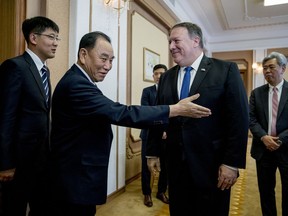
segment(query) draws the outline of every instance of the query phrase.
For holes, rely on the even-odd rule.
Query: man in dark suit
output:
[[[142,158],[141,165],[142,163],[141,176],[141,182],[142,192],[144,196],[144,204],[149,207],[153,207],[153,203],[151,195],[152,190],[151,187],[151,174],[147,166],[146,149],[148,133],[148,129],[142,129],[140,135],[142,142],[141,156]],[[150,86],[143,89],[141,99],[141,105],[147,106],[151,106],[156,105],[156,97],[158,85],[160,77],[167,69],[166,65],[158,64],[153,67],[153,77],[155,85]],[[161,172],[159,173],[158,186],[158,191],[155,197],[159,199],[163,202],[167,204],[169,203],[169,200],[165,193],[167,189],[167,176],[164,153],[165,148],[165,144],[164,140],[166,139],[166,134],[164,131],[163,137],[163,141],[161,144],[160,160],[161,164]],[[153,185],[153,180],[152,183]]]
[[[106,202],[107,190],[107,176],[110,151],[113,136],[111,128],[111,124],[140,128],[166,124],[169,116],[171,117],[180,115],[198,118],[205,117],[210,115],[210,110],[190,102],[200,95],[193,96],[174,105],[154,106],[128,106],[112,101],[102,94],[101,90],[97,87],[96,83],[103,81],[112,66],[114,55],[110,39],[107,35],[101,32],[92,32],[83,36],[80,42],[78,53],[78,62],[72,66],[62,78],[57,85],[54,92],[52,101],[51,164],[51,179],[52,205],[54,211],[50,215],[57,216],[94,216],[96,212],[96,205],[102,204]]]
[[[264,77],[268,83],[261,86],[253,90],[250,97],[250,129],[253,135],[253,140],[251,150],[251,155],[256,161],[258,185],[260,196],[262,212],[263,216],[277,216],[275,192],[276,178],[276,171],[278,167],[281,176],[282,190],[282,216],[288,216],[288,101],[288,85],[287,81],[283,79],[283,75],[286,69],[287,61],[286,57],[282,54],[277,52],[273,52],[263,59],[262,64]]]
[[[174,104],[182,97],[199,93],[200,97],[196,100],[197,104],[211,108],[212,115],[206,118],[189,118],[179,117],[171,118],[165,130],[167,134],[166,147],[170,215],[175,216],[184,215],[207,216],[227,216],[229,212],[230,188],[236,182],[239,168],[245,168],[248,130],[248,104],[247,97],[239,71],[235,63],[223,61],[206,57],[203,52],[203,40],[201,28],[192,23],[185,22],[174,25],[169,36],[169,47],[173,58],[177,65],[165,72],[160,78],[157,96],[158,104]],[[149,130],[148,141],[147,156],[157,156],[157,144],[161,138],[162,130]],[[157,158],[148,158],[149,169],[153,171],[159,167]],[[183,85],[187,88],[185,93]]]
[[[45,182],[47,170],[46,165],[49,147],[49,117],[51,88],[48,68],[45,72],[41,71],[47,59],[54,58],[58,43],[58,37],[59,29],[58,25],[51,20],[45,17],[34,17],[23,22],[22,29],[27,45],[27,49],[23,55],[4,61],[1,65],[0,70],[0,181],[2,181],[3,201],[3,214],[9,216],[26,216],[26,211],[27,203],[29,203],[30,211],[30,216],[42,216],[47,211],[44,207],[47,195],[45,192],[46,187]],[[44,82],[41,77],[45,77]]]

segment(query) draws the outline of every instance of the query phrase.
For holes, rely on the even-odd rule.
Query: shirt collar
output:
[[[96,85],[96,82],[93,82],[87,73],[76,63],[75,64],[81,71],[86,77],[89,81],[95,85]]]
[[[273,89],[275,86],[278,90],[279,91],[282,87],[284,83],[284,79],[282,79],[282,80],[278,85],[274,86],[273,87],[270,83],[269,86],[269,91],[273,91]]]
[[[28,48],[27,47],[26,51],[30,56],[36,65],[36,66],[39,72],[42,68],[44,64],[46,67],[46,62],[43,63],[41,59],[31,50]]]
[[[202,59],[204,55],[203,51],[198,57],[192,64],[191,66],[193,69],[193,70],[197,71],[200,65]],[[181,71],[184,71],[185,68],[189,66],[184,66],[186,67],[181,67]]]

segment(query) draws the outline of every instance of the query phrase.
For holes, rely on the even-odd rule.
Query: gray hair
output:
[[[286,68],[287,62],[287,58],[282,54],[278,52],[271,52],[268,56],[263,59],[262,64],[263,65],[268,61],[275,58],[277,62],[278,65],[281,66],[285,66]]]
[[[189,22],[180,22],[182,23],[178,23],[173,26],[171,30],[172,30],[179,27],[186,28],[189,34],[190,38],[192,38],[196,36],[199,37],[200,41],[200,47],[203,48],[204,48],[203,37],[202,31],[200,27],[197,25],[193,23]]]

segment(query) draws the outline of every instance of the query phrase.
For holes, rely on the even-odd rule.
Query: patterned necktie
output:
[[[49,97],[49,91],[48,78],[47,73],[48,69],[44,64],[41,70],[41,76],[43,84],[44,90],[46,97],[46,103],[48,103]]]
[[[276,124],[278,108],[278,92],[277,94],[278,89],[275,87],[273,88],[272,105],[272,115],[271,130],[271,134],[272,136],[276,136],[277,135],[276,128]]]
[[[180,100],[184,98],[188,97],[189,93],[190,84],[191,74],[190,72],[193,68],[190,66],[185,68],[185,73],[182,84],[180,95]]]

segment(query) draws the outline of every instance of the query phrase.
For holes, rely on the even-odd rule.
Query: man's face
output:
[[[58,37],[58,32],[56,32],[52,29],[51,28],[47,28],[44,32],[40,33],[38,32],[34,32],[30,34],[30,43],[28,47],[29,48],[44,62],[45,61],[48,59],[56,57],[55,56],[57,47],[60,39]]]
[[[106,76],[111,69],[112,67],[112,63],[114,58],[114,54],[112,46],[110,43],[102,38],[99,38],[96,43],[93,49],[89,50],[87,50],[83,48],[80,50],[80,61],[82,65],[82,67],[89,76],[94,82],[99,82],[103,81]]]
[[[165,71],[165,69],[163,68],[159,68],[155,70],[154,69],[153,76],[154,81],[157,85],[159,82],[159,80],[161,76]]]
[[[182,27],[177,27],[173,29],[172,30],[169,37],[169,48],[173,58],[174,62],[181,66],[186,66],[191,64],[191,58],[193,58],[194,49],[199,46],[199,39],[198,37],[194,37],[191,39],[186,28]]]
[[[267,82],[273,86],[275,86],[281,82],[282,81],[284,72],[285,72],[286,66],[279,66],[277,63],[277,62],[276,58],[269,60],[262,65],[263,67],[263,73],[265,78]]]

